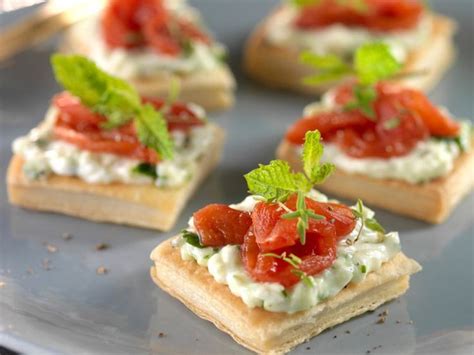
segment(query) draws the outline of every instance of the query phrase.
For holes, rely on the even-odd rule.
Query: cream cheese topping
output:
[[[455,160],[462,152],[460,146],[467,151],[471,149],[471,126],[469,122],[462,122],[459,140],[460,145],[453,140],[444,140],[433,138],[419,142],[413,150],[408,154],[403,156],[386,159],[378,158],[355,158],[348,155],[336,145],[326,142],[324,144],[324,150],[322,161],[331,162],[340,170],[350,173],[361,174],[375,178],[382,179],[393,179],[405,181],[413,184],[420,183],[444,176],[450,173],[453,169]],[[316,102],[309,105],[304,109],[303,116],[310,116],[313,114],[330,110],[334,108],[334,92],[330,91],[322,97],[321,102]],[[451,116],[447,109],[440,107],[444,114]]]
[[[177,131],[171,133],[175,146],[175,154],[173,159],[159,162],[156,166],[157,179],[153,181],[151,177],[134,172],[134,168],[141,162],[137,160],[126,158],[113,154],[95,153],[79,149],[74,145],[52,138],[52,129],[57,113],[57,109],[51,108],[48,112],[45,120],[41,126],[32,130],[28,135],[17,138],[13,143],[13,150],[15,154],[19,154],[25,160],[23,168],[26,177],[30,179],[36,179],[44,177],[51,173],[64,176],[75,176],[89,183],[105,184],[115,182],[120,182],[130,184],[154,184],[161,187],[175,187],[184,184],[192,175],[197,168],[197,162],[211,146],[213,135],[212,128],[208,125],[192,128],[189,134]]]
[[[324,147],[323,161],[331,162],[344,171],[350,173],[361,174],[379,179],[393,179],[405,181],[413,184],[425,182],[449,174],[453,169],[455,160],[460,154],[460,150],[457,144],[453,142],[449,142],[433,139],[419,142],[413,150],[405,156],[395,157],[387,159],[377,158],[354,158],[347,155],[336,144],[325,144]]]
[[[341,24],[334,24],[323,28],[310,30],[299,29],[293,25],[298,13],[298,9],[288,5],[283,7],[272,18],[268,23],[266,37],[269,42],[277,45],[295,47],[299,49],[307,49],[322,55],[329,54],[334,54],[346,57],[350,57],[360,45],[368,42],[377,41],[383,41],[390,46],[395,57],[400,61],[405,61],[410,51],[415,49],[424,43],[429,37],[433,26],[431,17],[428,15],[423,16],[415,28],[407,30],[403,30],[387,32],[379,32],[371,31],[363,27],[348,27]]]
[[[150,48],[131,49],[109,48],[104,42],[101,35],[96,35],[101,33],[99,17],[95,16],[81,22],[74,26],[72,30],[75,37],[87,40],[88,56],[102,69],[113,75],[126,79],[150,76],[161,72],[186,73],[211,70],[222,65],[221,59],[226,51],[223,45],[215,43],[210,46],[198,42],[194,42],[189,52],[177,57],[161,54]],[[166,1],[167,8],[176,14],[198,24],[201,22],[199,13],[184,1],[173,1]]]
[[[249,308],[261,307],[268,311],[292,313],[308,309],[327,299],[336,295],[348,284],[352,282],[360,282],[365,279],[368,273],[379,270],[383,264],[395,256],[400,250],[400,242],[397,232],[390,232],[385,235],[373,231],[364,226],[357,239],[362,222],[358,221],[356,226],[350,234],[341,240],[337,248],[337,257],[333,265],[318,275],[309,276],[313,282],[313,287],[301,282],[288,289],[278,283],[258,282],[252,280],[245,270],[241,260],[239,246],[229,245],[219,249],[211,248],[198,248],[187,243],[180,237],[174,240],[173,245],[180,248],[182,260],[193,260],[203,267],[207,267],[209,272],[217,282],[228,285],[230,291],[241,299]],[[251,211],[259,199],[254,196],[249,196],[239,204],[231,205],[235,210]],[[323,202],[327,202],[327,197],[315,191],[309,196]],[[373,217],[374,212],[365,207],[364,213],[367,218]],[[193,223],[191,218],[189,230],[194,231]]]

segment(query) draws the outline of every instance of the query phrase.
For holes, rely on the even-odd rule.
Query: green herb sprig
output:
[[[286,252],[281,253],[283,254],[269,253],[261,254],[264,256],[277,258],[282,260],[291,265],[293,268],[291,271],[292,273],[300,278],[306,286],[310,287],[314,287],[314,282],[300,267],[302,260],[298,257],[296,255],[292,254],[287,255]]]
[[[174,147],[168,131],[166,122],[162,114],[149,104],[143,104],[137,91],[125,81],[108,74],[98,68],[95,63],[84,57],[76,55],[70,55],[54,54],[51,59],[53,70],[57,81],[69,92],[80,99],[83,104],[95,112],[105,116],[107,120],[103,126],[107,129],[121,126],[131,121],[135,123],[138,137],[142,144],[154,150],[164,159],[172,159],[174,151]]]
[[[181,234],[184,240],[189,244],[200,249],[207,248],[201,242],[199,236],[195,233],[191,232],[187,230],[182,230]]]
[[[304,82],[311,85],[318,85],[338,80],[348,76],[353,76],[358,80],[354,88],[354,99],[345,105],[345,110],[354,110],[358,109],[371,119],[375,119],[375,112],[373,106],[373,102],[377,99],[376,83],[382,80],[393,78],[398,74],[402,67],[390,51],[390,47],[386,44],[381,42],[374,42],[365,44],[359,47],[356,52],[352,64],[345,63],[342,59],[334,55],[326,55],[322,56],[308,51],[303,52],[300,57],[301,62],[317,69],[317,73],[304,79]]]
[[[305,203],[305,196],[311,189],[314,185],[322,183],[334,170],[334,165],[330,163],[320,164],[320,160],[323,153],[323,146],[320,141],[321,137],[319,131],[307,131],[305,137],[302,158],[304,173],[293,173],[287,161],[276,160],[272,161],[267,165],[261,165],[256,169],[243,176],[246,180],[250,193],[260,196],[269,202],[284,202],[292,193],[298,193],[297,207],[296,211],[285,214],[281,217],[287,219],[298,218],[297,226],[297,230],[300,237],[301,244],[305,245],[306,239],[306,231],[309,225],[309,219],[322,219],[326,217],[315,214],[312,210],[307,209]]]
[[[365,217],[364,210],[364,206],[362,200],[358,199],[356,206],[356,208],[353,208],[352,211],[355,216],[361,220],[361,225],[357,235],[355,239],[350,242],[351,245],[356,242],[359,238],[365,226],[371,230],[376,232],[385,234],[385,230],[379,223],[375,218],[369,218]]]

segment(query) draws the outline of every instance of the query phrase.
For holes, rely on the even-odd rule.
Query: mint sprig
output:
[[[296,211],[287,213],[281,216],[281,218],[286,219],[291,219],[298,218],[297,227],[297,231],[300,237],[300,241],[303,246],[306,241],[306,231],[309,227],[309,219],[320,220],[325,219],[325,217],[321,215],[315,213],[311,210],[306,208],[305,196],[302,192],[298,192],[297,201],[297,206]]]
[[[359,218],[361,221],[361,226],[357,235],[355,239],[351,242],[352,244],[356,242],[359,238],[365,225],[368,229],[369,229],[376,232],[385,234],[385,229],[381,226],[377,220],[373,218],[369,218],[365,217],[364,208],[364,206],[362,200],[358,199],[356,206],[356,208],[353,208],[352,211],[355,217]]]
[[[84,57],[76,55],[68,55],[54,54],[51,59],[53,70],[57,81],[69,92],[80,99],[83,104],[95,112],[105,116],[107,120],[103,125],[106,130],[123,125],[133,120],[136,125],[139,139],[144,145],[155,150],[163,159],[171,159],[174,151],[173,143],[170,137],[164,117],[149,104],[143,104],[137,91],[125,81],[108,74],[98,68],[95,63]]]
[[[300,238],[301,244],[305,244],[306,238],[306,231],[309,226],[309,219],[321,219],[325,217],[316,214],[312,211],[306,208],[305,201],[305,196],[311,189],[314,185],[322,183],[334,170],[334,165],[330,163],[321,164],[320,159],[323,153],[323,146],[320,141],[321,137],[319,131],[307,131],[305,137],[302,158],[304,173],[298,173],[292,172],[288,163],[284,161],[278,160],[271,161],[269,165],[258,165],[260,167],[243,176],[245,177],[250,193],[261,196],[269,202],[284,202],[292,193],[298,193],[297,207],[296,211],[285,214],[283,218],[298,218],[297,229]]]
[[[345,77],[352,76],[356,78],[357,82],[353,89],[354,99],[345,105],[345,110],[354,110],[358,109],[371,119],[375,119],[375,113],[373,104],[377,97],[377,92],[375,86],[379,81],[396,77],[402,66],[392,54],[390,48],[386,43],[379,42],[365,44],[359,47],[356,51],[352,64],[348,64],[331,54],[322,56],[308,51],[302,53],[300,59],[304,63],[313,67],[318,70],[315,74],[304,79],[304,83],[318,85],[339,80]]]

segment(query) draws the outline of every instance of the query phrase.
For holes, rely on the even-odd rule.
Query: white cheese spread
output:
[[[341,240],[337,248],[337,258],[332,266],[321,273],[310,277],[313,282],[313,287],[301,281],[287,290],[280,283],[257,282],[252,280],[245,270],[241,260],[239,246],[229,245],[220,249],[210,248],[199,248],[187,243],[180,237],[174,241],[174,246],[180,248],[182,260],[194,260],[200,265],[207,268],[209,272],[217,282],[228,285],[231,292],[240,298],[249,307],[261,307],[268,311],[292,313],[308,309],[328,298],[335,296],[347,285],[352,282],[361,282],[370,272],[379,270],[383,264],[395,256],[400,250],[400,244],[398,233],[392,232],[385,235],[373,231],[364,226],[357,241],[353,242],[358,234],[361,227],[360,219],[353,231],[347,236]],[[259,200],[252,196],[248,196],[242,203],[230,206],[233,208],[245,211],[251,210]],[[326,197],[320,193],[312,192],[311,197],[323,202],[327,201]],[[374,213],[366,207],[364,213],[367,218],[373,217]],[[191,219],[189,230],[194,231]]]
[[[197,167],[198,160],[210,149],[213,137],[212,128],[208,125],[191,128],[189,135],[179,131],[171,132],[175,147],[175,154],[173,159],[160,162],[156,165],[157,177],[155,181],[151,177],[135,172],[134,168],[141,162],[134,159],[125,158],[114,154],[96,153],[80,149],[74,145],[52,138],[52,129],[57,112],[53,107],[48,112],[46,119],[40,127],[34,129],[27,135],[16,139],[13,143],[13,150],[15,154],[19,154],[25,160],[23,168],[26,177],[33,179],[44,177],[51,173],[64,176],[75,176],[89,183],[98,183],[105,184],[115,182],[119,182],[131,184],[149,184],[154,183],[158,186],[169,187],[180,186],[190,179]]]
[[[414,50],[426,41],[432,31],[432,18],[425,14],[414,29],[385,32],[379,32],[371,31],[363,27],[345,26],[341,24],[335,24],[322,28],[307,30],[298,28],[293,25],[299,10],[291,6],[283,6],[272,18],[267,25],[267,30],[266,39],[272,44],[288,47],[295,47],[299,49],[306,49],[322,55],[329,54],[334,54],[345,57],[351,57],[357,48],[364,43],[375,41],[382,41],[388,44],[391,48],[394,55],[398,60],[403,62],[407,57],[410,51]]]

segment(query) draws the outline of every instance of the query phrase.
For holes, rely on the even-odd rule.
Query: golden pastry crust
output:
[[[211,70],[204,70],[187,74],[172,73],[168,71],[162,71],[150,76],[143,76],[129,79],[128,81],[135,86],[140,95],[147,97],[154,97],[167,98],[174,80],[178,80],[180,84],[179,100],[185,102],[192,102],[197,104],[209,111],[227,109],[234,105],[234,92],[236,84],[233,75],[227,66],[222,65]],[[79,28],[73,27],[66,32],[60,46],[60,51],[64,53],[78,54],[89,56],[91,49],[86,38],[83,35]]]
[[[359,174],[351,174],[338,169],[322,184],[317,186],[321,190],[341,197],[355,199],[360,198],[369,205],[380,207],[397,213],[432,223],[441,223],[447,218],[455,207],[474,187],[474,149],[470,151],[463,153],[456,159],[453,170],[446,176],[421,184],[411,184],[404,181],[389,179],[378,179]],[[292,168],[298,171],[302,169],[301,159],[298,152],[298,147],[283,139],[277,150],[276,154],[279,159],[288,161]]]
[[[232,294],[227,285],[217,283],[205,267],[199,266],[195,261],[182,261],[178,247],[173,249],[170,238],[155,248],[151,254],[151,258],[156,264],[151,269],[151,277],[158,286],[178,299],[199,317],[211,321],[218,328],[232,336],[238,343],[258,353],[283,353],[327,329],[365,312],[376,308],[382,304],[405,293],[409,286],[409,276],[422,268],[415,262],[400,252],[379,270],[369,274],[365,280],[358,284],[350,284],[337,295],[319,304],[308,310],[291,314],[270,312],[260,308],[248,308],[240,298]]]
[[[250,77],[270,87],[277,89],[287,89],[310,95],[320,95],[338,83],[317,86],[304,84],[302,79],[314,73],[314,68],[310,67],[299,62],[299,50],[273,45],[265,39],[267,25],[271,18],[280,10],[278,9],[261,23],[257,27],[247,41],[244,57],[244,69]],[[433,23],[433,30],[430,38],[418,50],[410,53],[402,71],[410,72],[427,71],[427,75],[420,75],[398,81],[398,82],[424,91],[428,91],[435,86],[452,63],[455,57],[455,50],[452,38],[456,30],[457,25],[452,19],[432,13]]]
[[[10,162],[7,173],[7,189],[10,203],[23,207],[43,211],[57,212],[96,221],[117,223],[167,231],[173,227],[179,214],[190,197],[199,185],[216,165],[220,158],[224,140],[224,130],[212,124],[214,141],[209,149],[199,162],[195,174],[185,185],[177,188],[161,188],[151,184],[125,184],[121,183],[101,184],[90,184],[76,177],[60,176],[54,174],[43,180],[31,181],[24,176],[22,168],[23,160],[20,156],[14,155]]]

